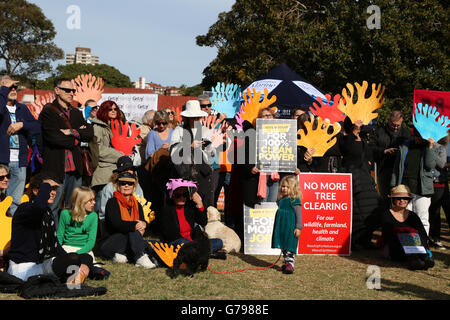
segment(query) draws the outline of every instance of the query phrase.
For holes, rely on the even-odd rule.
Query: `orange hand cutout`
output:
[[[165,243],[158,243],[152,244],[154,243],[150,242],[149,243],[161,259],[168,267],[172,268],[174,259],[177,257],[178,252],[183,244],[177,246],[174,250],[174,247]]]
[[[341,98],[339,94],[335,95],[333,99],[333,103],[331,105],[331,97],[328,93],[325,96],[328,102],[325,104],[322,100],[320,96],[316,98],[320,105],[320,106],[314,102],[313,105],[315,107],[310,107],[310,111],[320,118],[324,119],[328,119],[332,123],[343,121],[346,118],[342,111],[338,109],[339,102]]]
[[[12,226],[12,217],[6,216],[7,211],[11,205],[13,200],[11,196],[7,196],[1,203],[0,201],[0,250],[2,251],[9,246],[11,238]]]
[[[45,105],[54,101],[55,99],[55,97],[53,93],[48,93],[42,96],[41,96],[34,101],[29,108],[33,116],[37,119],[38,119],[40,113]]]
[[[314,148],[315,150],[313,157],[320,157],[324,155],[328,149],[332,147],[336,142],[337,140],[335,136],[339,133],[341,127],[338,122],[332,125],[333,129],[333,133],[328,133],[328,129],[330,126],[330,121],[324,121],[319,117],[316,118],[317,122],[317,127],[313,129],[314,122],[314,118],[311,114],[309,121],[305,121],[304,124],[308,133],[306,135],[303,129],[298,130],[298,135],[300,135],[300,139],[297,139],[297,146],[303,146],[307,149]]]
[[[357,99],[356,103],[353,103],[354,93],[354,86],[347,82],[347,87],[350,92],[350,97],[345,88],[342,91],[342,98],[337,108],[343,112],[351,119],[352,123],[356,123],[356,121],[361,120],[364,125],[368,125],[371,120],[375,119],[378,115],[377,113],[373,113],[373,111],[381,107],[384,103],[384,98],[383,96],[385,87],[380,84],[377,87],[376,84],[372,84],[372,92],[370,98],[365,98],[365,94],[368,87],[367,81],[363,81],[362,86],[357,83],[355,83],[357,90]]]
[[[91,99],[97,101],[99,101],[102,97],[104,82],[102,78],[97,78],[89,74],[83,74],[76,77],[72,82],[76,90],[76,92],[74,96],[74,100],[78,101],[82,106],[87,101]]]
[[[253,96],[251,93],[250,89],[248,88],[242,93],[244,102],[241,107],[240,116],[243,120],[246,120],[255,125],[256,119],[258,115],[259,110],[268,107],[273,104],[277,100],[276,96],[272,96],[269,100],[267,97],[269,93],[265,87],[264,92],[264,96],[263,101],[259,102],[261,95],[261,91],[256,91],[253,87]],[[275,111],[276,107],[271,108]]]
[[[148,225],[149,224],[155,219],[155,212],[151,210],[151,205],[152,203],[148,201],[144,198],[144,196],[141,197],[134,193],[133,195],[136,199],[141,205],[143,209],[144,218]]]
[[[127,121],[123,126],[119,120],[112,120],[111,123],[112,134],[111,141],[112,146],[117,150],[127,155],[133,155],[133,147],[141,142],[143,138],[138,138],[141,130],[137,128],[135,123],[131,123],[131,127]],[[131,130],[130,136],[127,135],[130,128]]]

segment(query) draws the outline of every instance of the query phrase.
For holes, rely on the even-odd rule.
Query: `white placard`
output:
[[[318,90],[315,87],[308,83],[301,81],[292,81],[292,82],[305,92],[311,96],[315,97],[319,97],[326,100],[326,97]]]
[[[103,93],[101,98],[97,105],[101,105],[104,101],[111,100],[115,102],[125,115],[128,122],[136,118],[140,120],[146,111],[151,110],[157,110],[158,100],[158,94],[140,93],[127,93],[123,94],[119,93]]]
[[[256,81],[249,85],[247,89],[244,90],[250,89],[252,92],[254,87],[255,91],[259,91],[264,94],[264,89],[267,89],[269,93],[273,91],[282,81],[283,80],[271,79],[264,79],[262,80]]]

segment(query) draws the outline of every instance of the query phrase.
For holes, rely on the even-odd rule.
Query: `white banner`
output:
[[[305,92],[311,96],[315,98],[315,97],[319,97],[323,99],[324,100],[326,100],[326,98],[320,91],[310,84],[302,81],[292,81],[292,82]]]
[[[99,105],[105,101],[110,100],[114,101],[122,111],[125,115],[128,122],[136,118],[140,121],[145,112],[149,110],[157,110],[158,100],[158,94],[140,93],[129,93],[125,94],[117,93],[104,93],[98,104]]]
[[[253,91],[253,87],[257,92],[260,91],[263,95],[265,87],[267,89],[269,93],[275,89],[282,81],[283,80],[269,79],[266,79],[262,80],[256,81],[249,85],[248,88],[251,91]],[[245,91],[247,90],[246,88]]]

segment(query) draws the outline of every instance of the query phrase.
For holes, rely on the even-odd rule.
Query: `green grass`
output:
[[[81,298],[77,300],[254,300],[426,300],[430,299],[445,300],[450,299],[450,231],[445,223],[443,230],[443,242],[448,248],[444,251],[433,249],[436,266],[428,271],[411,271],[379,257],[376,251],[364,251],[352,253],[351,257],[329,256],[296,256],[295,273],[291,275],[285,275],[273,268],[261,270],[250,270],[232,273],[216,274],[208,270],[197,274],[192,279],[181,276],[175,279],[168,277],[168,268],[159,268],[151,270],[136,267],[132,264],[116,264],[110,261],[97,260],[105,263],[104,267],[112,273],[108,280],[99,281],[87,280],[87,284],[95,287],[104,286],[108,291],[105,296]],[[268,267],[276,261],[279,256],[251,256],[240,254],[229,254],[227,260],[210,260],[210,269],[216,272],[231,272],[243,269]],[[380,266],[381,275],[381,290],[371,290],[366,287],[367,269],[371,265]],[[22,299],[15,294],[0,294],[0,300]],[[282,265],[280,260],[278,266]]]

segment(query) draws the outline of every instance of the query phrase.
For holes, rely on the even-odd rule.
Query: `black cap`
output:
[[[122,172],[121,174],[120,172],[117,178],[117,181],[131,181],[133,182],[137,180],[137,179],[135,175],[128,172]]]
[[[129,156],[123,156],[119,158],[117,162],[117,169],[113,170],[114,174],[116,172],[120,172],[118,173],[128,170],[132,169],[130,170],[136,171],[136,167],[133,164],[133,162]]]

